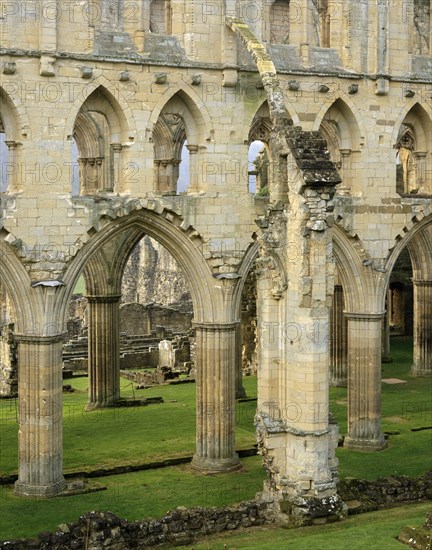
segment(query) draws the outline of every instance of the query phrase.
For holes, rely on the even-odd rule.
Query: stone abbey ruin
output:
[[[336,519],[345,515],[345,506],[336,489],[338,428],[329,414],[329,383],[348,386],[348,431],[343,442],[347,448],[374,451],[384,447],[380,410],[381,360],[390,325],[411,324],[414,338],[413,374],[432,376],[432,109],[431,4],[429,0],[252,0],[176,0],[0,1],[0,145],[1,171],[0,290],[2,298],[1,380],[17,381],[19,402],[19,475],[14,492],[22,496],[53,497],[65,489],[62,462],[62,351],[69,337],[71,300],[80,276],[85,280],[89,408],[110,407],[119,400],[122,283],[130,257],[143,237],[150,237],[171,254],[184,274],[192,300],[197,413],[194,469],[204,472],[228,472],[241,466],[235,450],[235,400],[240,391],[244,325],[253,326],[258,383],[256,422],[258,445],[268,476],[261,496],[278,522],[285,525],[290,514]],[[258,141],[260,153],[251,167],[248,150]],[[412,293],[411,319],[403,317]],[[187,175],[181,186],[179,175],[186,165]],[[398,264],[406,280],[394,277]]]

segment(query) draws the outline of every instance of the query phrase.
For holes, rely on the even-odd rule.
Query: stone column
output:
[[[106,296],[88,296],[88,353],[89,375],[89,396],[88,409],[109,407],[120,399],[120,365],[119,342],[119,307],[120,295],[108,295]]]
[[[426,164],[427,152],[416,151],[415,150],[413,154],[416,162],[417,186],[420,192],[420,193],[424,192],[423,187],[426,182],[427,184],[426,175]]]
[[[234,470],[240,467],[240,462],[235,450],[235,371],[236,351],[235,347],[238,322],[232,323],[198,323],[194,324],[196,332],[197,410],[196,435],[196,451],[192,463],[194,469],[210,472],[224,472]]]
[[[346,447],[358,450],[382,450],[385,446],[385,440],[381,428],[381,336],[383,313],[344,313],[348,319],[348,433],[344,443]]]
[[[339,149],[341,157],[341,166],[340,170],[342,178],[342,183],[338,185],[337,194],[346,196],[351,194],[350,183],[351,185],[351,176],[350,163],[351,149],[343,148]]]
[[[122,191],[122,182],[123,168],[124,168],[121,164],[121,157],[122,145],[119,143],[112,143],[111,145],[113,164],[112,175],[108,173],[108,178],[109,182],[106,188],[107,191],[116,191],[117,193]]]
[[[188,194],[197,193],[199,192],[199,168],[198,157],[199,145],[186,145],[189,152],[189,167],[190,165],[189,174],[189,185],[187,191]]]
[[[334,290],[333,303],[330,314],[330,327],[331,331],[330,336],[330,385],[336,387],[345,387],[347,384],[347,321],[344,314],[344,306],[343,289],[341,285],[335,285]]]
[[[19,476],[15,486],[15,494],[20,496],[49,497],[61,492],[67,486],[62,473],[62,351],[63,335],[41,337],[20,335],[15,337],[18,341],[19,383]]]
[[[413,359],[412,374],[416,376],[432,376],[432,280],[413,280],[414,294],[414,340]]]
[[[17,143],[12,140],[7,140],[4,142],[8,149],[8,154],[6,166],[7,182],[7,190],[11,192],[17,192],[16,181],[17,166],[16,159],[16,154]]]

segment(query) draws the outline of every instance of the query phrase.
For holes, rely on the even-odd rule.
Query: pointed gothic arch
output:
[[[339,194],[348,194],[355,184],[354,175],[351,170],[352,162],[352,156],[359,153],[363,140],[359,125],[353,111],[345,101],[341,98],[337,98],[326,110],[324,113],[320,112],[314,125],[316,128],[319,120],[319,129],[326,140],[331,158],[340,171],[343,181],[339,188]]]
[[[4,192],[8,190],[17,191],[18,180],[17,175],[18,170],[17,167],[18,156],[19,126],[21,126],[21,134],[25,136],[29,128],[25,122],[26,118],[23,118],[9,96],[0,86],[0,192]]]
[[[197,179],[198,172],[197,167],[199,147],[203,140],[203,131],[205,127],[203,118],[197,107],[188,95],[180,89],[165,104],[161,109],[153,128],[154,160],[154,188],[155,192],[167,195],[176,195],[179,191],[178,185],[180,170],[180,164],[185,157],[185,146],[187,147],[189,164],[189,181],[188,192],[197,192],[199,188],[199,183]]]
[[[93,195],[103,192],[121,191],[123,167],[121,163],[121,156],[122,146],[127,130],[127,125],[125,116],[115,99],[104,87],[100,86],[90,94],[82,105],[76,117],[72,137],[75,141],[79,155],[78,159],[79,169],[79,195]]]
[[[417,102],[404,114],[404,116],[397,126],[397,135],[394,134],[394,147],[397,151],[396,156],[396,191],[401,194],[416,195],[428,195],[432,194],[431,170],[432,164],[432,122],[429,115],[422,105]]]

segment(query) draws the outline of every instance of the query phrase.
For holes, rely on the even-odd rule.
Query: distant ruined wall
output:
[[[121,331],[129,335],[139,335],[150,334],[152,329],[155,330],[155,326],[164,326],[175,332],[187,333],[191,327],[192,315],[166,307],[160,307],[156,305],[148,306],[137,303],[125,303],[120,306],[120,315]]]
[[[164,247],[146,235],[134,249],[130,257],[124,273],[122,289],[123,302],[137,302],[143,304],[153,302],[163,305],[170,305],[180,302],[188,304],[186,310],[192,310],[189,288],[177,263]]]

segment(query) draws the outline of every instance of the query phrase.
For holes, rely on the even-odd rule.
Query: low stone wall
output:
[[[348,506],[349,514],[361,513],[389,507],[399,505],[404,502],[409,502],[427,500],[432,500],[432,470],[420,478],[413,478],[405,476],[392,476],[371,481],[364,480],[348,479],[339,482],[338,487],[338,492],[342,499]]]
[[[102,550],[118,550],[154,547],[162,544],[175,546],[188,544],[205,536],[243,527],[251,527],[274,523],[267,502],[252,501],[225,508],[178,508],[157,520],[146,520],[131,522],[122,519],[109,512],[90,512],[80,517],[77,522],[60,525],[55,533],[42,533],[36,539],[0,542],[0,549],[15,550],[35,549],[42,550],[63,550],[67,548]],[[382,478],[372,481],[354,479],[341,481],[338,486],[340,496],[348,505],[350,514],[360,513],[416,501],[432,500],[432,471],[418,478],[411,478],[404,476]]]
[[[22,550],[32,548],[42,550],[64,550],[68,548],[82,549],[87,548],[94,550],[102,549],[119,550],[153,547],[162,544],[169,544],[174,546],[189,544],[196,539],[207,535],[220,533],[224,531],[247,527],[263,525],[265,521],[264,514],[266,505],[253,502],[245,502],[233,507],[218,509],[195,508],[191,509],[179,508],[169,513],[159,520],[147,520],[131,522],[122,519],[109,512],[90,512],[84,515],[75,523],[61,524],[55,533],[41,533],[35,541],[25,540],[0,543],[0,547],[9,550]]]

